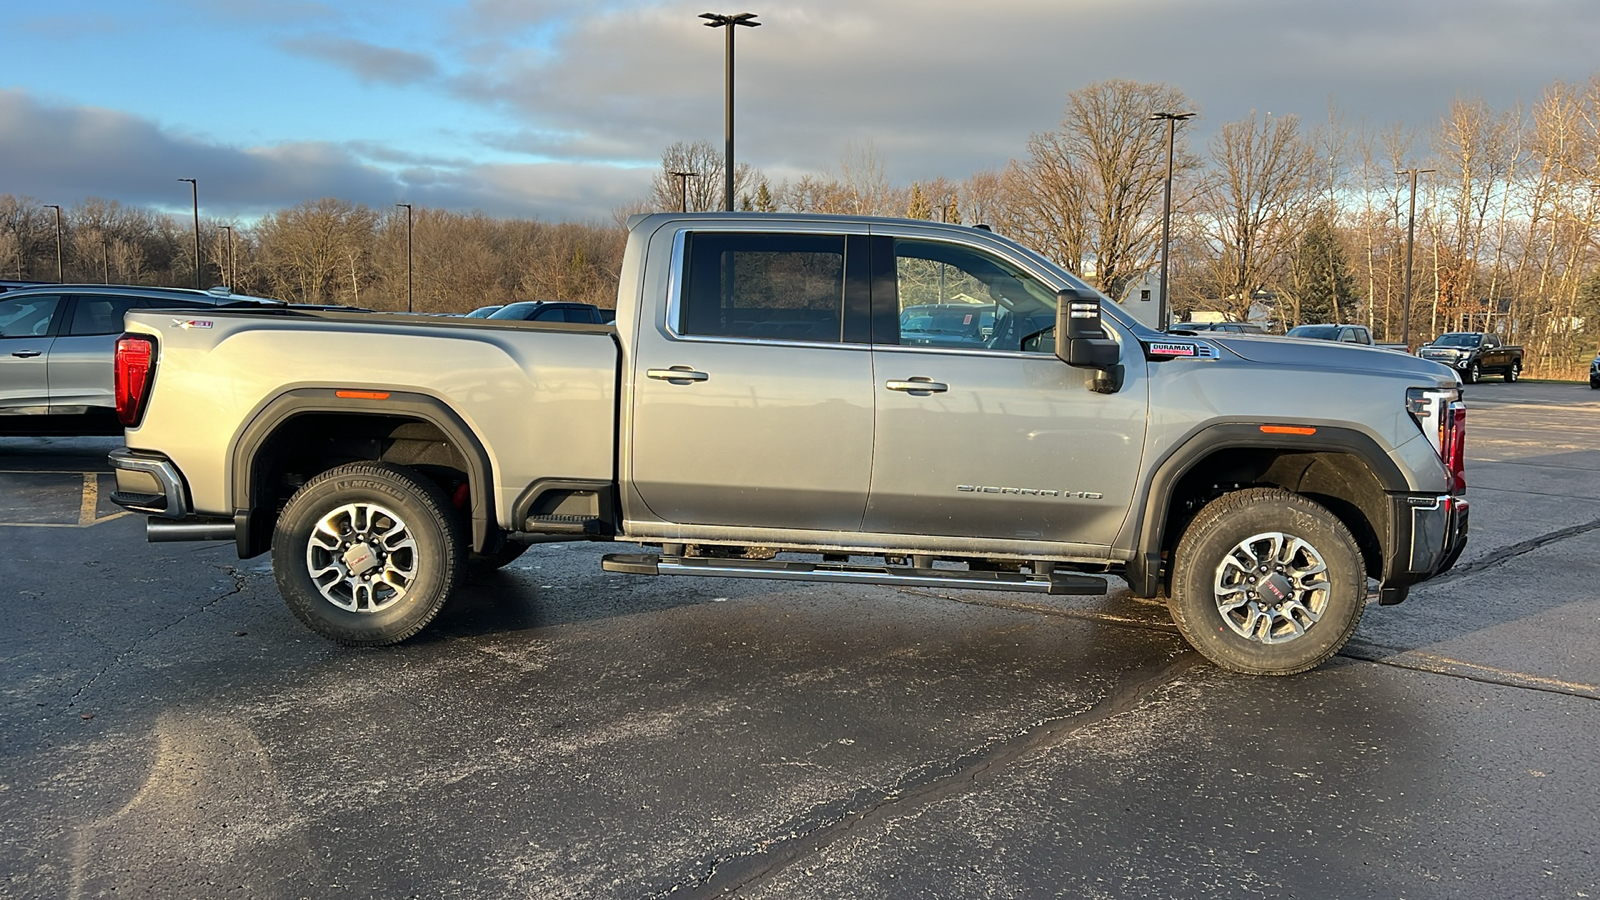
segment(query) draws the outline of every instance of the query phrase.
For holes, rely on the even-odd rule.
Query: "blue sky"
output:
[[[188,177],[199,178],[203,215],[246,218],[308,199],[331,195],[380,207],[402,202],[549,220],[608,220],[612,209],[644,197],[663,148],[674,140],[722,142],[723,38],[696,18],[706,5],[638,0],[578,3],[549,0],[58,0],[0,5],[0,191],[68,205],[93,197],[186,210]],[[1354,125],[1431,127],[1456,97],[1483,97],[1499,108],[1532,101],[1555,78],[1586,82],[1600,70],[1600,3],[1595,0],[1066,0],[968,0],[798,0],[713,10],[757,13],[763,26],[738,31],[738,155],[776,180],[833,169],[852,147],[871,146],[896,184],[942,175],[956,180],[1023,155],[1027,136],[1059,122],[1065,93],[1109,77],[1169,82],[1195,99],[1198,140],[1224,122],[1265,110],[1321,123],[1332,101]]]

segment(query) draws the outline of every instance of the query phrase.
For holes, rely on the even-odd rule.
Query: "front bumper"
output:
[[[1380,589],[1380,601],[1385,604],[1399,603],[1410,587],[1449,570],[1459,558],[1466,544],[1469,531],[1470,505],[1464,497],[1452,495],[1429,495],[1404,494],[1391,496],[1391,534],[1385,554],[1384,574]]]

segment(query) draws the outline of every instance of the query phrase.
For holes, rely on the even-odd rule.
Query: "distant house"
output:
[[[1140,323],[1152,328],[1160,328],[1159,317],[1160,279],[1158,274],[1151,273],[1132,283],[1125,294],[1117,303]]]

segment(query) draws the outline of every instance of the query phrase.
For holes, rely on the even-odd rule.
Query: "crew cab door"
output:
[[[873,238],[873,360],[876,403],[876,448],[864,531],[1110,545],[1131,506],[1146,429],[1148,394],[1143,350],[1130,334],[1120,333],[1124,380],[1115,394],[1096,393],[1087,385],[1093,373],[1070,367],[1053,354],[1056,292],[1017,261],[959,244],[895,236]],[[945,309],[963,303],[972,311],[965,334],[942,333],[933,341],[913,326],[926,308]],[[992,315],[992,327],[978,325]]]
[[[0,414],[46,414],[49,402],[48,361],[64,306],[64,298],[56,295],[28,295],[23,297],[0,298]]]
[[[683,231],[672,236],[672,270],[665,303],[646,302],[631,367],[632,386],[630,466],[633,489],[650,512],[664,522],[695,526],[856,531],[864,513],[872,458],[873,404],[872,356],[867,337],[866,236],[825,232]]]

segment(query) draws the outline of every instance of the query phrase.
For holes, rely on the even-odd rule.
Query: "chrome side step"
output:
[[[894,586],[1045,593],[1055,595],[1100,595],[1109,592],[1105,578],[1075,573],[1030,574],[880,565],[858,565],[842,563],[662,556],[654,554],[608,554],[602,558],[602,569],[611,572],[645,575],[684,575],[886,585]]]

